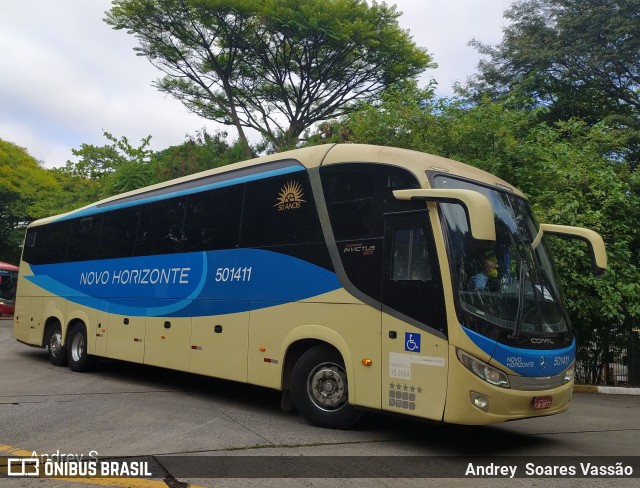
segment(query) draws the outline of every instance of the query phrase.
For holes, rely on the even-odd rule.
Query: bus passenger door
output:
[[[446,396],[448,367],[447,362],[446,317],[443,290],[431,225],[428,212],[427,210],[389,214],[385,216],[385,251],[382,282],[382,396],[382,410],[437,420],[442,419]]]

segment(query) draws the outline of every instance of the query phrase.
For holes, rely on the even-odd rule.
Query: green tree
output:
[[[416,76],[430,65],[430,57],[424,50],[415,46],[408,33],[398,27],[395,7],[374,3],[370,5],[363,0],[231,0],[116,0],[104,20],[115,29],[125,29],[139,40],[138,54],[145,56],[166,75],[155,83],[159,89],[179,99],[192,111],[208,119],[235,126],[248,157],[250,150],[243,128],[255,129],[274,150],[296,144],[300,135],[315,123],[353,111],[357,101],[374,99],[384,88]]]
[[[588,254],[584,245],[554,239],[553,249],[564,285],[565,296],[578,336],[578,357],[591,365],[590,377],[582,379],[594,381],[602,369],[612,361],[611,353],[613,346],[621,347],[620,340],[624,340],[640,320],[640,261],[639,242],[640,202],[637,191],[632,191],[634,174],[607,159],[612,147],[625,144],[604,123],[590,126],[583,121],[574,119],[566,122],[558,122],[553,128],[541,123],[533,129],[518,152],[521,163],[517,170],[518,185],[529,194],[539,217],[543,221],[587,227],[600,232],[605,240],[610,268],[600,279],[589,275]]]
[[[153,162],[156,172],[156,182],[166,181],[209,169],[222,166],[243,160],[245,155],[242,144],[238,141],[231,145],[226,141],[227,132],[216,131],[212,135],[204,128],[193,135],[188,135],[184,143],[177,146],[173,146],[158,152],[154,155]]]
[[[504,30],[504,39],[498,46],[490,46],[472,40],[472,44],[486,57],[479,65],[479,71],[469,86],[475,95],[490,94],[494,99],[509,94],[519,93],[548,108],[544,118],[552,123],[577,117],[593,124],[606,120],[613,127],[625,129],[626,143],[621,150],[628,155],[627,162],[635,168],[640,157],[640,28],[640,0],[518,0],[504,14],[509,23]]]
[[[151,135],[142,139],[139,146],[133,147],[126,136],[118,138],[104,130],[103,135],[110,143],[103,146],[82,143],[79,149],[72,149],[72,154],[80,159],[76,161],[67,161],[66,166],[59,172],[73,178],[78,178],[87,182],[87,195],[92,201],[103,197],[136,189],[151,184],[154,180],[154,172],[150,162],[154,153],[149,147]]]
[[[558,247],[559,259],[573,273],[567,295],[575,322],[583,326],[581,343],[596,371],[608,362],[608,348],[615,340],[638,324],[638,292],[640,252],[639,174],[640,140],[640,0],[517,0],[505,14],[510,23],[504,32],[504,40],[495,47],[473,43],[486,58],[479,66],[479,73],[467,87],[477,103],[485,95],[495,100],[527,100],[544,110],[537,110],[537,120],[545,121],[549,126],[537,126],[530,132],[520,152],[525,162],[518,168],[520,186],[529,190],[542,215],[547,211],[550,220],[572,220],[602,230],[612,265],[605,278],[588,284],[576,270],[579,266],[575,249],[565,245]],[[525,151],[531,151],[532,158],[524,158]]]
[[[80,186],[70,177],[42,168],[38,162],[23,149],[12,143],[0,139],[0,260],[17,263],[20,257],[25,226],[36,219],[63,212],[87,202],[77,197]]]
[[[523,110],[513,107],[507,102],[493,102],[487,99],[480,103],[474,103],[468,99],[459,97],[449,98],[435,98],[431,88],[420,89],[413,85],[400,90],[389,90],[382,94],[380,103],[363,105],[360,110],[347,117],[333,132],[345,135],[342,140],[346,142],[356,142],[396,146],[439,155],[472,164],[512,182],[516,177],[514,173],[517,163],[513,161],[514,152],[521,144],[528,131],[538,123],[535,110]]]
[[[386,93],[380,104],[364,106],[360,111],[324,129],[323,135],[335,139],[344,134],[348,141],[364,143],[384,143],[437,154],[468,163],[498,175],[521,189],[528,196],[539,218],[543,222],[587,227],[600,232],[606,243],[610,268],[603,277],[595,278],[590,273],[588,251],[582,243],[550,238],[558,266],[570,315],[578,332],[580,357],[590,362],[595,370],[608,363],[610,347],[640,322],[640,221],[639,174],[620,162],[619,156],[626,143],[625,136],[605,123],[590,124],[577,118],[550,124],[541,121],[546,109],[508,99],[497,101],[485,99],[477,104],[466,98],[438,99],[426,97],[418,89]]]

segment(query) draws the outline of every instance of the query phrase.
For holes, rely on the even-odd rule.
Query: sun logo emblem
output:
[[[300,208],[301,204],[307,202],[303,198],[304,196],[303,189],[300,183],[296,181],[289,181],[281,189],[277,197],[277,202],[274,206],[280,211]]]

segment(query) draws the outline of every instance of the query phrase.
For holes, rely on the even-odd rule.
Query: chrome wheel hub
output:
[[[314,404],[324,410],[337,410],[346,404],[347,400],[346,375],[340,367],[334,364],[325,364],[319,366],[310,373],[308,387],[309,395]]]
[[[71,353],[73,360],[77,362],[82,358],[84,354],[85,344],[84,338],[82,334],[76,334],[73,339],[71,345]]]

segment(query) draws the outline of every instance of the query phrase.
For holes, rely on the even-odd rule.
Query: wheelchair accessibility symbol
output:
[[[421,344],[421,334],[415,333],[411,333],[405,332],[405,351],[414,352],[420,352]]]

